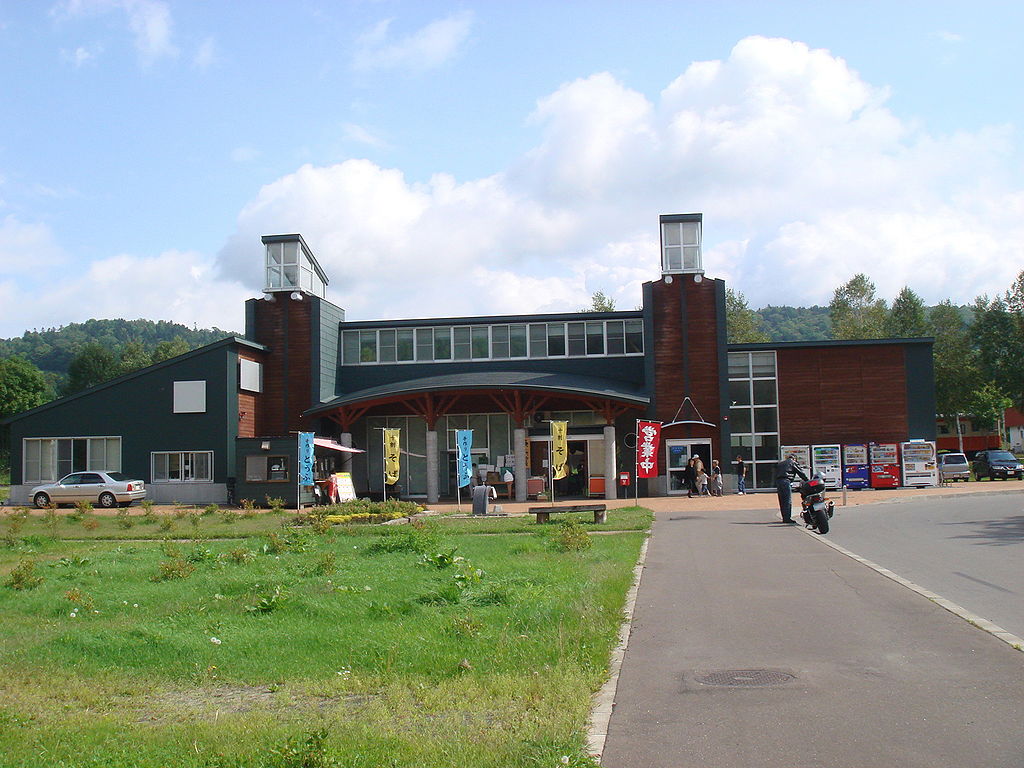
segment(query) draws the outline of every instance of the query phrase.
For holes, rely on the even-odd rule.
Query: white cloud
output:
[[[197,70],[205,71],[216,62],[217,58],[215,41],[208,37],[201,43],[193,57],[193,65]]]
[[[61,55],[64,60],[70,63],[78,69],[93,60],[102,52],[102,46],[95,44],[91,46],[79,46],[74,51],[62,50]]]
[[[179,52],[173,41],[173,22],[169,5],[161,0],[65,0],[54,7],[51,14],[59,18],[70,19],[116,11],[124,14],[133,38],[134,45],[143,63],[149,65],[163,58],[175,58]]]
[[[46,225],[39,223],[24,223],[11,214],[0,220],[0,275],[26,275],[44,273],[65,261],[66,255],[55,241],[51,232]],[[18,304],[5,304],[10,309]]]
[[[415,71],[432,69],[440,66],[455,56],[468,37],[473,23],[473,14],[469,11],[463,11],[430,23],[410,35],[395,41],[390,35],[392,19],[381,21],[357,39],[353,67],[362,71],[372,70],[405,69]]]
[[[342,125],[343,137],[346,140],[370,146],[376,148],[382,148],[387,146],[387,143],[381,138],[366,128],[360,125],[352,123],[346,123]]]
[[[945,42],[958,43],[962,41],[962,35],[944,30],[940,30],[935,34],[939,39]]]
[[[261,155],[258,150],[249,146],[240,146],[233,149],[230,154],[231,160],[236,163],[243,164],[251,162]]]

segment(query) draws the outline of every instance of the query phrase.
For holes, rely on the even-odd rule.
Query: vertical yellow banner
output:
[[[400,471],[400,428],[384,429],[384,446],[385,480],[386,484],[392,485],[398,482]]]
[[[567,425],[567,421],[551,421],[552,463],[553,479],[557,480],[566,477],[568,470]]]

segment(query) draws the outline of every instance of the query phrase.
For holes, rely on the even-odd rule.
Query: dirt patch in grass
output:
[[[220,716],[260,712],[284,717],[315,712],[326,712],[338,709],[358,710],[374,702],[378,698],[371,694],[346,694],[337,696],[298,694],[263,686],[225,685],[221,686],[162,691],[128,699],[122,705],[125,710],[132,712],[137,722],[161,725],[175,721],[204,721],[215,722]]]

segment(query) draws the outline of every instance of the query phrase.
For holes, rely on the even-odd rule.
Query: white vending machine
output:
[[[841,458],[840,445],[836,444],[812,446],[812,459],[811,472],[820,475],[828,489],[839,489],[842,484],[842,472],[843,468]]]
[[[936,453],[936,443],[919,439],[908,442],[901,443],[902,463],[902,485],[912,487],[937,486],[939,483]]]
[[[782,459],[792,457],[804,472],[809,474],[811,450],[809,445],[783,445],[779,447]],[[798,487],[802,481],[797,476],[792,483],[793,487]]]

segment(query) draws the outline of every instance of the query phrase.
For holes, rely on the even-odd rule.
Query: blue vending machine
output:
[[[843,446],[843,484],[850,489],[861,489],[869,487],[869,475],[868,446],[864,444],[848,444]]]

